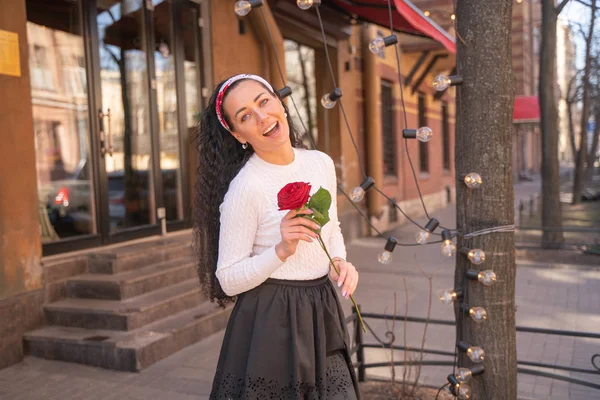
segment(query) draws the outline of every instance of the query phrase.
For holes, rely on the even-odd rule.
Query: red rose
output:
[[[279,210],[292,210],[300,208],[306,204],[310,196],[311,185],[303,182],[294,182],[288,184],[281,189],[277,197]]]

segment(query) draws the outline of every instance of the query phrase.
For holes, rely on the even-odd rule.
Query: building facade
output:
[[[292,0],[268,0],[261,10],[239,18],[233,11],[235,0],[4,0],[0,6],[0,43],[7,58],[0,65],[0,85],[2,138],[11,146],[1,146],[0,245],[0,320],[8,322],[0,325],[0,369],[23,358],[23,333],[45,324],[43,306],[66,296],[65,280],[87,271],[85,259],[90,252],[143,238],[162,237],[190,230],[197,154],[193,141],[198,117],[217,83],[233,74],[245,72],[263,75],[278,89],[290,85],[298,111],[291,107],[301,131],[317,140],[317,148],[331,155],[336,164],[339,183],[346,193],[363,181],[362,166],[390,198],[414,217],[423,213],[402,137],[402,129],[428,125],[434,132],[434,139],[426,144],[408,140],[408,151],[426,204],[433,210],[452,201],[454,190],[454,89],[437,95],[430,83],[437,73],[450,73],[455,62],[453,51],[424,36],[400,35],[400,72],[392,48],[377,56],[368,51],[368,42],[378,35],[385,35],[387,30],[344,10],[341,3],[321,8],[326,39],[324,46],[317,16],[300,10]],[[387,229],[401,222],[394,207],[371,191],[366,202],[358,205],[379,227]],[[339,214],[347,240],[370,234],[369,226],[345,197],[339,194]],[[319,106],[321,97],[335,88],[326,55],[327,50],[338,87],[342,90],[345,113],[338,106],[328,111]],[[410,8],[435,35],[447,35],[442,28],[429,24],[418,9]],[[85,261],[58,268],[56,261],[71,257]]]

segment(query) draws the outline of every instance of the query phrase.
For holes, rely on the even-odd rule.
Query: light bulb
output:
[[[435,77],[433,81],[433,87],[438,91],[442,91],[446,90],[449,86],[462,84],[463,80],[461,76],[457,75],[451,76],[449,77],[445,75],[440,74]]]
[[[429,11],[425,11],[424,14],[425,16],[429,17],[430,16],[430,12]]]
[[[446,241],[444,241],[441,247],[442,254],[446,257],[450,258],[454,256],[456,252],[456,245],[450,240]]]
[[[382,52],[386,47],[398,43],[397,36],[393,34],[386,37],[378,37],[372,40],[369,44],[369,49],[372,53],[377,54]]]
[[[466,353],[469,358],[475,363],[482,363],[485,357],[485,353],[483,349],[481,347],[473,346],[475,347],[472,346],[467,349]]]
[[[422,230],[416,234],[416,239],[417,243],[422,244],[426,244],[430,235],[430,233],[426,231]]]
[[[327,109],[331,109],[336,105],[337,101],[334,101],[330,99],[329,94],[327,94],[322,97],[321,102],[322,106]]]
[[[452,14],[450,18],[452,19],[450,20],[455,20],[456,17],[455,14]]]
[[[392,253],[394,251],[395,247],[397,244],[397,239],[394,237],[390,237],[387,241],[385,246],[383,250],[378,254],[378,261],[383,264],[389,264],[391,263],[393,258]]]
[[[479,323],[483,322],[488,319],[487,318],[487,311],[482,307],[472,307],[469,311],[469,315],[472,319],[474,322]]]
[[[485,260],[485,253],[483,250],[479,249],[470,249],[467,255],[469,259],[473,264],[477,265],[482,264]]]
[[[439,298],[441,302],[447,305],[449,305],[453,303],[458,297],[458,293],[453,290],[449,289],[441,292]]]
[[[324,108],[329,109],[333,108],[336,104],[338,99],[342,97],[342,93],[341,89],[337,88],[331,92],[324,95],[321,100],[321,103]]]
[[[467,187],[472,188],[476,188],[482,185],[482,180],[481,176],[477,173],[472,172],[472,173],[467,174],[464,179],[464,181]]]
[[[378,262],[385,265],[391,263],[393,258],[392,253],[386,250],[382,250],[378,255]]]
[[[427,127],[428,126],[424,126],[417,129],[417,139],[422,142],[426,143],[427,142],[431,139],[433,134],[431,128]]]
[[[360,185],[352,189],[351,193],[350,194],[350,198],[352,201],[357,203],[362,201],[364,198],[366,191],[370,189],[374,184],[374,180],[370,177],[367,177]]]
[[[483,285],[487,286],[491,286],[496,280],[496,274],[491,270],[485,270],[478,273],[478,279]]]
[[[360,186],[356,186],[358,187],[353,188],[350,194],[350,197],[352,201],[357,203],[362,201],[363,200],[365,195],[365,192]]]
[[[385,43],[382,37],[377,37],[371,41],[369,45],[369,49],[372,53],[377,54],[382,52],[385,48]]]
[[[248,15],[252,8],[250,2],[246,0],[240,0],[235,3],[235,9],[234,7],[235,12],[237,15],[242,17]]]
[[[462,368],[459,368],[455,375],[456,378],[458,382],[462,383],[464,382],[465,383],[469,382],[472,376],[472,371],[468,368],[460,367]]]
[[[471,399],[472,394],[471,390],[469,386],[465,384],[459,384],[456,388],[456,395],[458,399],[465,400]]]
[[[311,8],[315,3],[320,3],[320,1],[315,2],[315,0],[297,0],[297,4],[299,8],[303,10],[307,10]]]
[[[450,86],[451,82],[450,78],[444,75],[439,74],[435,77],[433,81],[433,87],[438,91],[443,91],[447,89]]]
[[[456,246],[452,241],[451,235],[450,231],[446,230],[442,230],[442,238],[443,242],[441,247],[441,251],[444,256],[448,257],[452,257],[455,255],[456,251]]]

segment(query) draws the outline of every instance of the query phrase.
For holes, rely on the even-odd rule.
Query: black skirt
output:
[[[358,386],[349,351],[350,347],[343,312],[334,288],[328,277],[308,281],[296,281],[269,279],[259,286],[239,296],[229,320],[221,350],[210,399],[245,400],[271,399],[352,400],[359,398]]]

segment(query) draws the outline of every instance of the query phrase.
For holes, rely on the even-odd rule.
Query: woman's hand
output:
[[[333,258],[334,264],[338,269],[341,275],[338,275],[333,267],[330,268],[330,278],[338,283],[338,287],[342,287],[342,295],[347,299],[355,292],[359,279],[359,275],[355,267],[351,263],[337,257]]]
[[[297,247],[300,240],[303,240],[309,243],[318,238],[318,234],[311,229],[317,230],[321,227],[315,222],[306,218],[301,217],[295,218],[297,215],[306,214],[312,214],[312,210],[308,209],[299,211],[293,210],[289,211],[282,219],[280,226],[280,230],[282,239],[280,243],[275,246],[276,253],[280,260],[284,261],[296,252]]]

